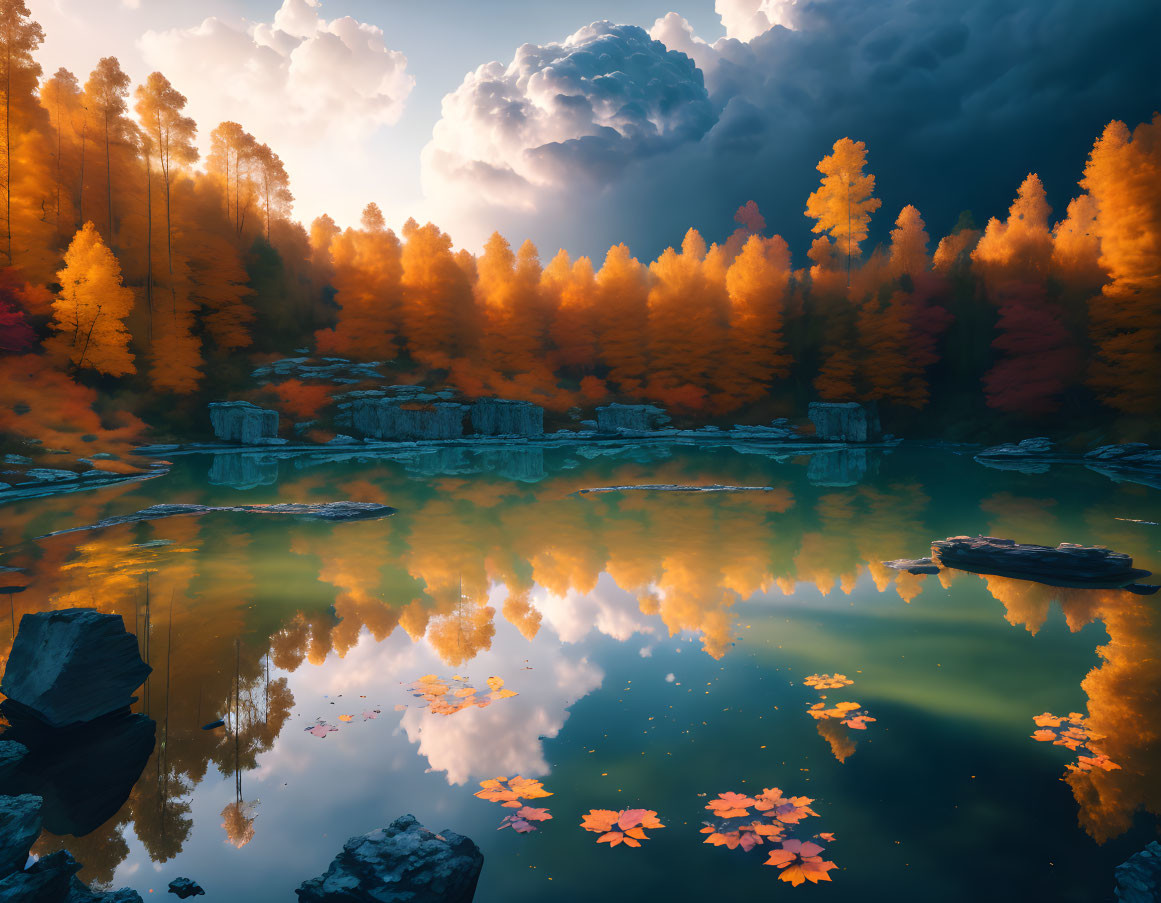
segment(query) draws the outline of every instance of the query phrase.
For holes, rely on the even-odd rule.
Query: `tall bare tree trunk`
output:
[[[146,285],[148,320],[148,342],[152,345],[153,307],[152,248],[152,212],[151,189],[151,163],[150,154],[147,147],[145,154],[147,185],[147,278]]]
[[[113,211],[112,202],[111,179],[110,146],[108,125],[109,127],[109,121],[108,111],[106,110],[104,118],[104,132],[106,159],[107,189],[108,219],[108,229],[107,242],[111,248],[113,244]]]

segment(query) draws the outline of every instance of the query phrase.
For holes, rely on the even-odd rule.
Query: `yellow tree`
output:
[[[198,152],[193,143],[196,132],[196,124],[193,119],[181,114],[188,100],[159,72],[153,72],[135,92],[136,102],[135,109],[146,137],[145,146],[147,177],[152,159],[156,161],[163,185],[165,206],[167,254],[172,316],[177,316],[177,296],[173,244],[172,184],[176,174],[176,168],[191,164],[197,160]],[[147,202],[148,218],[147,234],[151,246],[152,239],[152,204]],[[150,249],[148,290],[151,294],[152,274],[152,257]]]
[[[120,265],[112,252],[105,244],[92,222],[88,222],[75,236],[65,255],[65,267],[56,274],[62,289],[53,303],[53,327],[57,333],[52,342],[56,349],[66,354],[77,371],[87,367],[105,375],[119,376],[136,372],[128,346],[130,337],[124,323],[134,304],[133,292],[122,285]]]
[[[52,139],[54,146],[55,193],[53,207],[54,224],[60,235],[62,228],[71,233],[76,227],[75,212],[72,201],[72,191],[65,186],[71,184],[67,160],[71,163],[75,157],[74,147],[79,136],[78,127],[83,128],[83,107],[80,86],[74,74],[62,67],[42,84],[40,92],[41,102],[48,112],[53,131]]]
[[[809,196],[805,213],[816,221],[811,231],[818,233],[828,233],[834,240],[840,252],[845,252],[847,260],[847,280],[849,285],[851,258],[859,255],[859,244],[866,239],[871,213],[880,207],[882,201],[872,196],[875,188],[875,176],[863,172],[866,162],[866,147],[863,141],[855,142],[848,138],[842,138],[833,144],[833,152],[822,160],[816,167],[823,175],[820,187]]]
[[[236,235],[240,237],[243,231],[246,214],[254,199],[255,187],[252,177],[252,164],[257,145],[255,139],[236,122],[225,121],[211,132],[211,150],[207,160],[207,170],[223,179],[227,215],[232,217]]]
[[[1097,360],[1090,377],[1093,386],[1102,392],[1108,404],[1119,411],[1155,417],[1161,406],[1161,115],[1155,115],[1151,122],[1140,124],[1131,134],[1124,122],[1111,121],[1093,147],[1081,184],[1097,202],[1096,228],[1100,238],[1100,264],[1112,278],[1090,305],[1092,338],[1097,348]]]
[[[15,130],[19,125],[19,114],[15,108],[23,94],[28,94],[42,71],[31,55],[45,38],[39,24],[30,20],[30,13],[23,0],[0,0],[0,66],[4,67],[0,75],[0,88],[4,93],[4,157],[0,168],[5,194],[6,253],[9,265],[13,264],[12,239],[12,192],[15,175],[13,147]]]
[[[647,336],[649,272],[631,253],[625,244],[610,246],[596,280],[597,342],[603,363],[609,368],[608,378],[617,383],[623,394],[636,394],[644,381],[647,365]]]
[[[736,403],[756,401],[766,393],[773,378],[788,376],[790,362],[782,332],[784,308],[790,273],[790,257],[786,242],[777,236],[767,240],[756,234],[750,236],[727,272],[726,283],[730,305],[728,344],[730,352],[718,382]]]
[[[121,69],[116,57],[106,57],[101,59],[85,84],[85,102],[90,114],[103,136],[106,174],[107,234],[113,242],[114,226],[111,149],[112,143],[127,143],[131,138],[132,124],[126,117],[127,107],[125,99],[128,95],[130,79]]]
[[[256,145],[253,154],[253,167],[254,179],[263,205],[266,239],[269,243],[271,239],[271,222],[273,217],[284,217],[288,215],[293,198],[289,188],[289,177],[279,156],[266,144]]]
[[[930,269],[931,261],[927,252],[929,238],[924,221],[918,210],[912,205],[907,205],[901,211],[896,221],[896,227],[891,233],[890,264],[892,275],[899,276],[905,273],[913,277]]]

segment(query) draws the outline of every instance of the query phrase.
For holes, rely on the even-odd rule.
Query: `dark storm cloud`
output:
[[[896,213],[908,202],[919,207],[936,235],[949,229],[962,209],[971,208],[979,221],[1005,210],[1026,172],[1039,171],[1059,215],[1076,188],[1088,150],[1104,124],[1115,117],[1135,124],[1161,105],[1161,69],[1156,48],[1161,29],[1161,4],[1141,1],[1021,3],[993,0],[959,3],[906,0],[818,0],[788,8],[792,30],[778,26],[746,43],[727,38],[707,46],[675,26],[675,16],[652,33],[693,56],[701,67],[712,108],[712,128],[697,127],[647,158],[610,169],[599,147],[576,141],[565,156],[553,148],[558,164],[541,188],[545,201],[518,215],[498,209],[491,211],[510,232],[534,236],[543,246],[595,251],[616,240],[628,240],[639,254],[653,255],[693,224],[715,238],[729,231],[734,208],[753,197],[773,229],[785,235],[799,256],[809,243],[809,223],[801,213],[819,175],[813,168],[838,137],[865,140],[884,206],[875,221],[871,239],[883,239]],[[594,173],[604,190],[571,191],[565,173]],[[631,159],[635,136],[618,129],[619,160]],[[634,86],[639,99],[651,98],[655,89],[647,80]],[[519,152],[534,157],[545,149],[530,145]],[[682,88],[670,82],[664,90],[680,98]]]

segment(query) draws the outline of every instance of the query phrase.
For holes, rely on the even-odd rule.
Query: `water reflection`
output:
[[[503,704],[439,717],[412,706],[397,718],[418,754],[456,786],[493,774],[546,775],[545,739],[558,736],[574,703],[600,688],[606,675],[574,647],[589,635],[642,644],[642,655],[663,639],[688,634],[712,660],[725,660],[743,628],[735,612],[748,599],[777,603],[805,584],[838,597],[866,584],[913,606],[939,606],[947,588],[973,580],[1002,605],[1006,620],[1035,634],[1059,607],[1071,632],[1098,621],[1109,635],[1096,667],[1078,680],[1088,700],[1088,723],[1120,771],[1064,772],[1085,830],[1101,843],[1128,830],[1137,812],[1160,813],[1161,637],[1154,601],[1122,591],[1065,589],[947,570],[932,578],[890,570],[881,561],[924,551],[931,539],[971,530],[1031,541],[1099,541],[1135,555],[1148,567],[1152,546],[1141,528],[1115,520],[1143,489],[1096,485],[1072,507],[1035,495],[1026,475],[990,477],[1003,487],[948,505],[946,481],[889,468],[869,483],[880,464],[837,454],[775,472],[770,462],[741,456],[730,459],[728,480],[706,471],[706,459],[686,456],[637,461],[545,461],[544,455],[465,455],[451,449],[390,464],[281,466],[282,483],[265,489],[269,468],[216,457],[206,483],[204,460],[164,480],[5,511],[3,540],[11,549],[4,563],[28,568],[19,575],[0,573],[0,584],[28,583],[28,591],[8,597],[13,625],[24,612],[85,606],[122,615],[154,670],[136,709],[144,722],[156,723],[156,745],[148,752],[140,737],[117,765],[145,764],[136,783],[111,778],[109,795],[93,796],[83,787],[58,787],[63,813],[36,846],[41,855],[65,845],[86,865],[82,878],[106,883],[129,853],[124,830],[130,826],[156,863],[180,853],[193,828],[192,794],[211,771],[234,778],[234,799],[222,800],[221,825],[227,843],[243,848],[263,827],[256,795],[244,791],[245,777],[283,733],[295,704],[285,673],[320,666],[334,655],[387,683],[411,684],[424,671],[416,649],[428,649],[448,669],[470,668],[486,652],[502,653],[508,681],[522,666],[521,646],[493,650],[500,621],[513,625],[529,649],[548,630],[534,678]],[[394,505],[400,512],[387,520],[337,525],[220,515],[117,527],[27,544],[29,536],[163,501],[211,503],[256,488],[247,501],[317,501],[346,498]],[[773,492],[736,494],[616,493],[575,497],[578,488],[638,482],[772,485]],[[839,763],[849,761],[867,732],[833,718],[817,718],[815,727]],[[201,730],[215,718],[227,721],[223,730]],[[0,639],[0,657],[11,648],[10,632]]]

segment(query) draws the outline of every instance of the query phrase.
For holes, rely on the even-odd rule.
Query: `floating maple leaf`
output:
[[[1068,770],[1074,772],[1088,772],[1098,768],[1105,771],[1119,770],[1120,766],[1101,751],[1098,744],[1106,736],[1089,729],[1085,715],[1073,711],[1066,716],[1056,716],[1048,712],[1032,717],[1038,728],[1030,736],[1034,740],[1064,747],[1078,754],[1077,762],[1066,764]]]
[[[807,881],[814,883],[831,880],[827,872],[837,867],[835,863],[823,860],[820,855],[825,849],[821,846],[812,842],[789,839],[783,841],[780,849],[771,851],[765,864],[783,869],[779,879],[797,886]]]
[[[504,818],[497,830],[501,830],[508,827],[519,833],[529,833],[537,830],[536,822],[551,820],[552,816],[546,808],[535,808],[523,806],[514,813]]]
[[[725,819],[749,815],[748,809],[757,805],[757,801],[744,795],[731,792],[719,794],[718,798],[711,800],[705,808],[712,811],[717,817]]]
[[[596,843],[609,843],[610,848],[622,843],[630,847],[640,847],[641,842],[649,839],[644,829],[659,829],[664,827],[657,817],[656,811],[641,809],[629,809],[625,810],[592,810],[582,817],[581,827],[588,831],[600,834]]]
[[[354,716],[349,714],[345,714],[343,715],[339,715],[338,718],[339,721],[345,723],[349,723],[353,721]]]
[[[317,737],[324,738],[328,733],[337,731],[338,727],[321,722],[319,722],[311,726],[305,728],[305,732],[309,733]]]
[[[504,680],[498,677],[489,677],[486,682],[490,692],[486,694],[480,693],[477,688],[467,684],[468,677],[457,675],[446,681],[436,674],[422,676],[408,687],[412,694],[423,701],[430,712],[442,715],[452,715],[469,708],[484,708],[496,701],[513,697],[518,695],[515,691],[504,689]],[[461,684],[453,688],[452,684]]]
[[[804,680],[804,684],[815,688],[819,690],[828,689],[839,689],[854,684],[853,680],[849,679],[846,675],[836,673],[832,675],[828,674],[814,674],[809,676]]]
[[[538,809],[523,805],[520,799],[534,799],[552,796],[551,792],[546,791],[540,781],[516,776],[510,779],[506,777],[499,777],[480,781],[481,790],[473,794],[479,798],[493,802],[498,802],[502,807],[519,810],[508,816],[502,821],[498,830],[509,826],[519,833],[526,833],[537,830],[533,822],[548,820],[552,818],[547,809]]]

